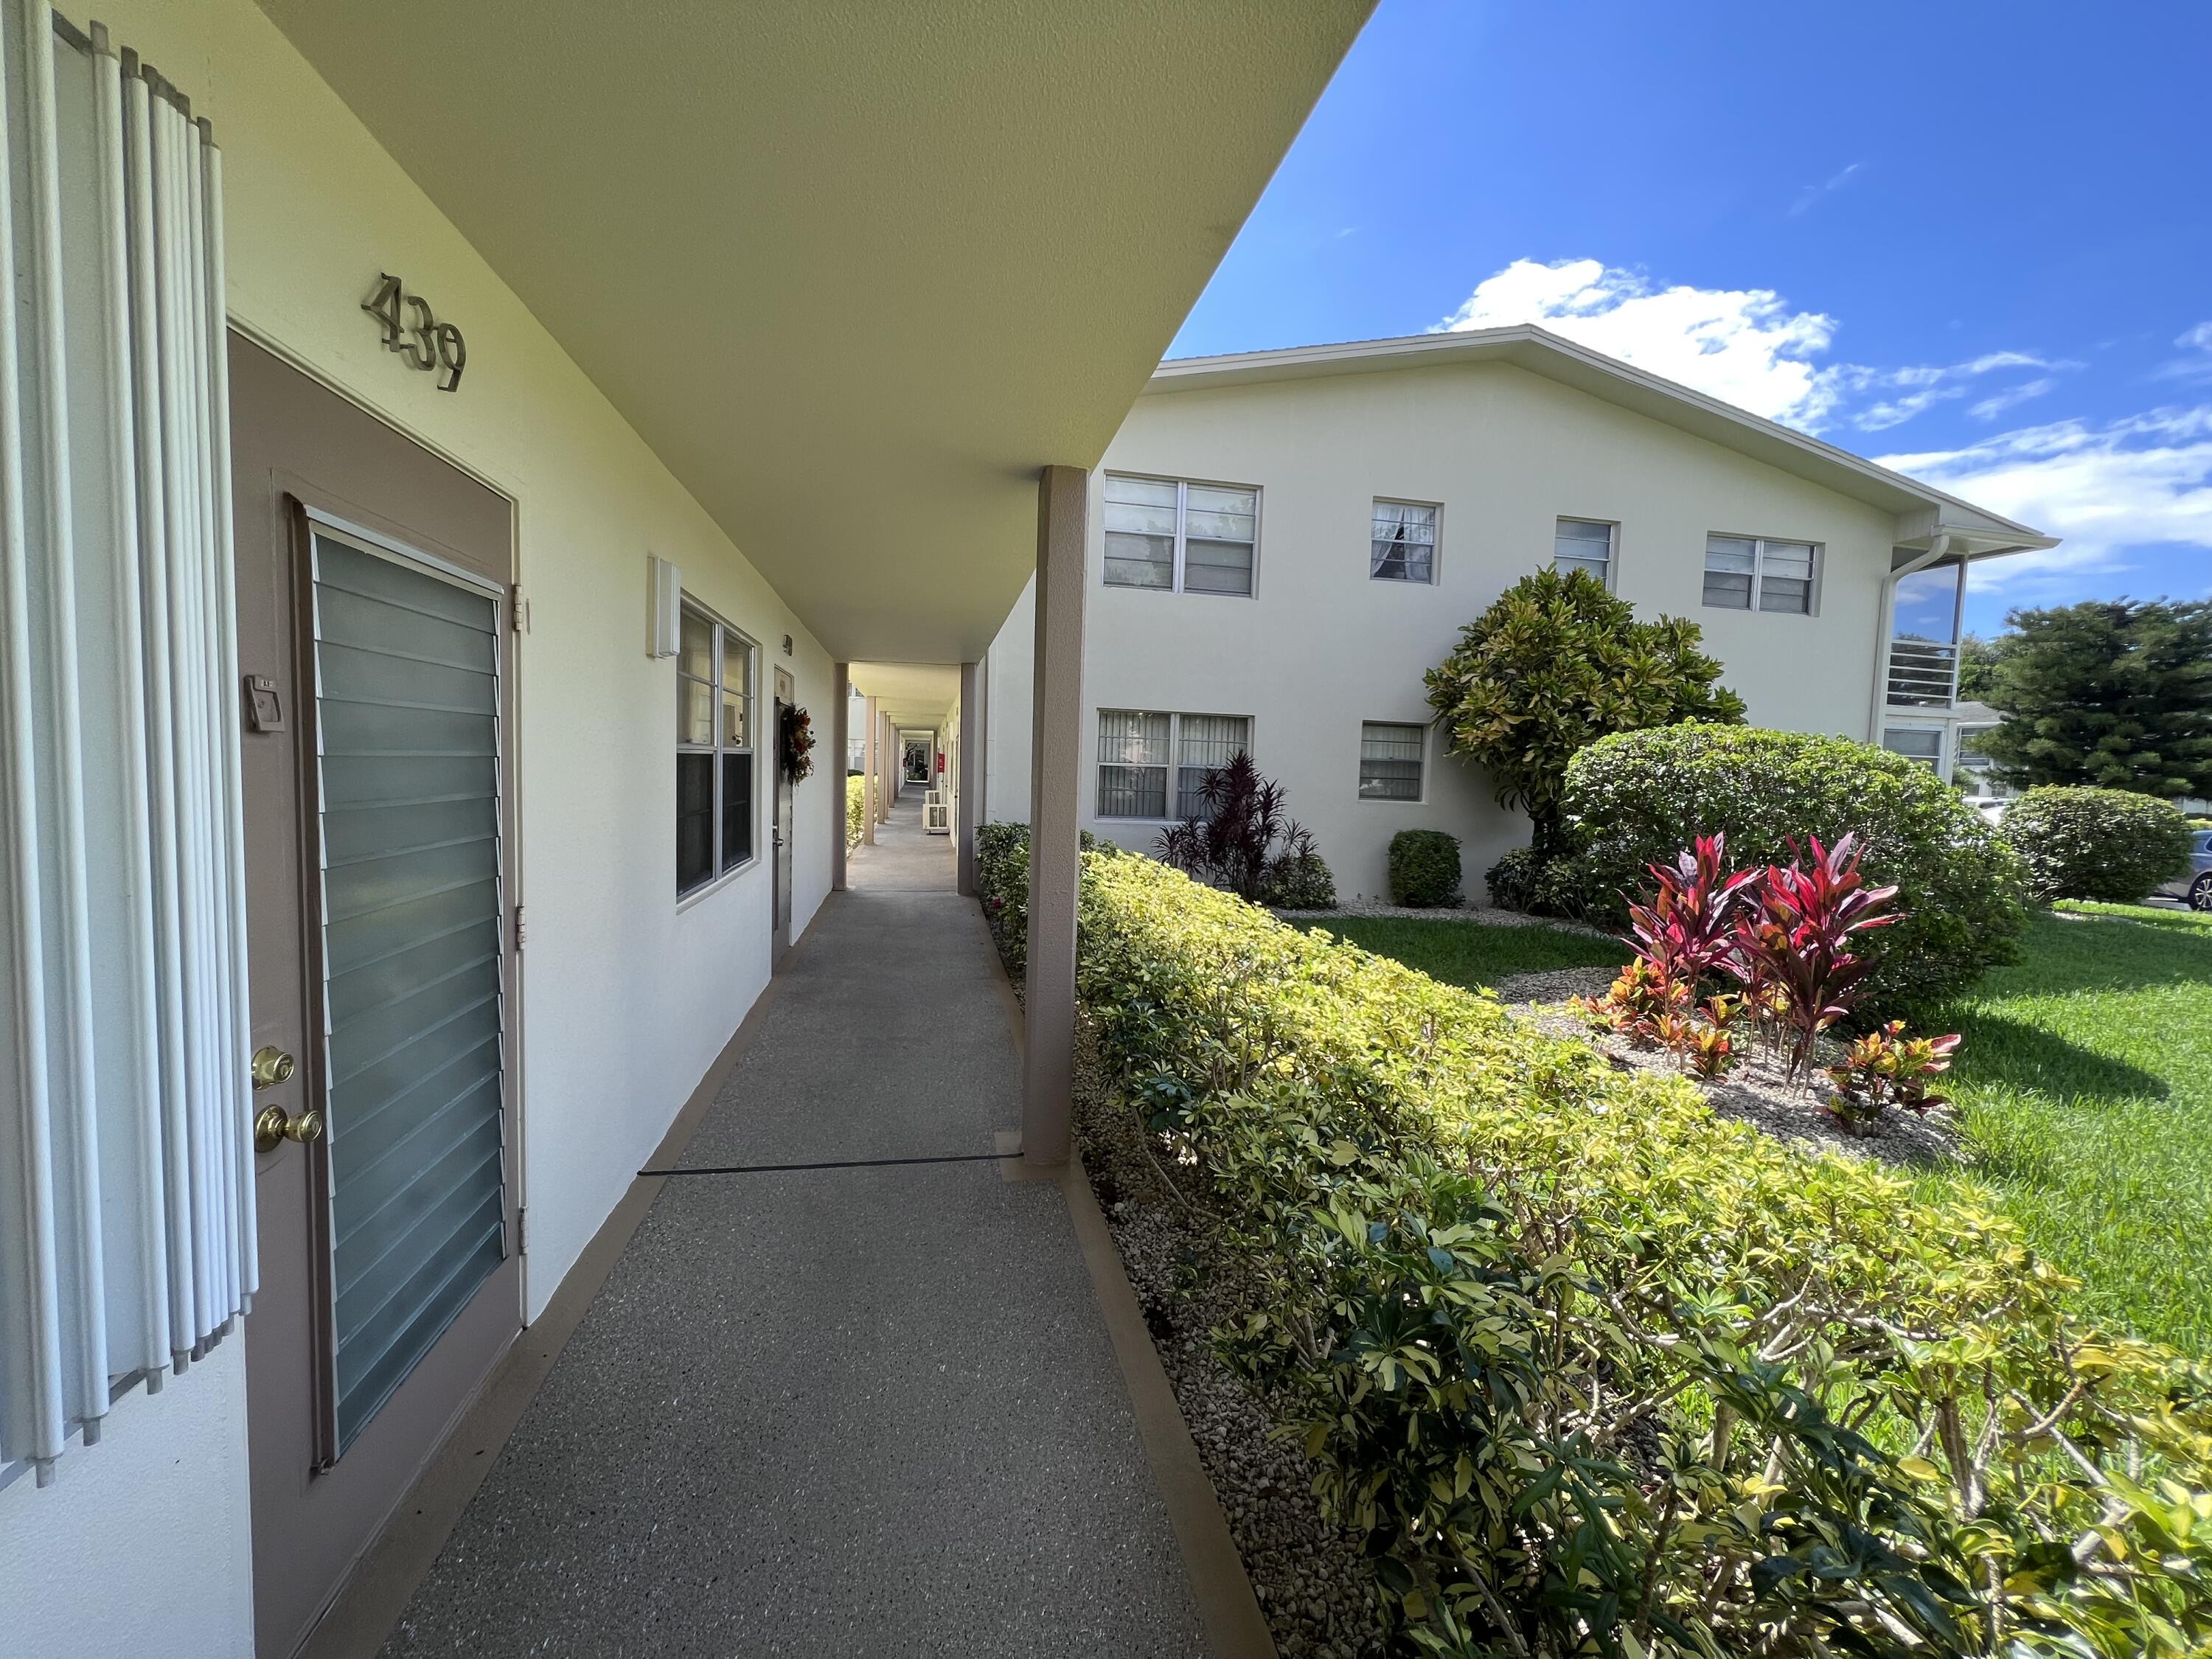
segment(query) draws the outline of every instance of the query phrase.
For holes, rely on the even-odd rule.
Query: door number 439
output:
[[[454,392],[465,369],[467,351],[461,331],[453,323],[437,320],[428,303],[418,295],[404,292],[401,279],[386,273],[362,308],[380,322],[386,348],[403,356],[412,368],[425,371],[442,371],[445,377],[437,386],[439,391]]]

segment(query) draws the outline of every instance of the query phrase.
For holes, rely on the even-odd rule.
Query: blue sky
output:
[[[1993,632],[2008,606],[2105,596],[2212,595],[2212,8],[2200,3],[1747,5],[1384,0],[1174,344],[1178,356],[1419,332],[1433,326],[1534,320],[1930,480],[2067,539],[2058,550],[1984,563],[1969,594],[1969,626]]]

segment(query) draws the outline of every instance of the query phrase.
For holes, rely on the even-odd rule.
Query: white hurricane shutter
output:
[[[230,1328],[254,1290],[251,1103],[218,154],[172,88],[24,0],[0,0],[0,218],[9,240],[0,270],[0,837],[6,853],[0,902],[0,1479],[31,1465],[43,1485],[72,1431],[93,1444],[114,1395],[142,1377],[153,1389]]]

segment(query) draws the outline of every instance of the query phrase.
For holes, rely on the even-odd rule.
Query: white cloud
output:
[[[2009,585],[2040,572],[2115,568],[2128,547],[2161,543],[2197,546],[2212,554],[2212,405],[2156,410],[2105,424],[2069,420],[2005,433],[1960,449],[1878,457],[1880,464],[1924,480],[1994,511],[2065,538],[2060,549],[2000,559],[1977,569],[1977,578],[1991,585]]]
[[[1838,420],[1865,431],[1882,430],[1911,419],[1935,404],[1963,396],[1981,376],[2018,369],[2068,370],[2080,366],[2014,351],[1993,352],[1964,363],[1884,368],[1818,362],[1835,337],[1837,321],[1823,313],[1795,310],[1775,290],[1654,287],[1640,275],[1589,259],[1544,263],[1521,258],[1486,279],[1433,331],[1459,331],[1530,323],[1765,417],[1815,431]]]
[[[1826,415],[1834,401],[1833,375],[1808,360],[1828,348],[1836,324],[1822,313],[1792,311],[1772,289],[1702,289],[1682,285],[1656,291],[1637,275],[1588,258],[1547,264],[1522,258],[1484,281],[1436,331],[1462,331],[1532,323],[1652,373],[1697,388],[1765,417],[1812,425]]]
[[[2212,352],[2212,320],[2207,320],[2193,326],[2177,337],[2175,343],[2185,349]]]
[[[2056,379],[2047,376],[2027,381],[1977,402],[1969,408],[1969,414],[1979,419],[1989,420],[2007,410],[2048,393],[2058,385]]]

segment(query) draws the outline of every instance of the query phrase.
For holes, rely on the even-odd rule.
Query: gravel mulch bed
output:
[[[1924,1115],[1894,1110],[1886,1113],[1867,1136],[1848,1133],[1823,1109],[1823,1089],[1802,1091],[1785,1082],[1779,1065],[1756,1053],[1735,1072],[1717,1083],[1693,1079],[1716,1114],[1747,1122],[1767,1134],[1809,1152],[1833,1152],[1908,1169],[1962,1165],[1956,1124],[1948,1110],[1939,1109]],[[1671,1054],[1614,1033],[1592,1030],[1587,1019],[1558,1005],[1573,990],[1522,1000],[1500,986],[1500,996],[1548,1035],[1586,1040],[1620,1067],[1685,1075]],[[1540,979],[1559,980],[1573,969],[1526,977],[1508,986]],[[1601,994],[1610,975],[1595,988],[1579,994]],[[1822,1065],[1832,1058],[1824,1040]]]
[[[1085,1165],[1176,1395],[1283,1659],[1378,1659],[1384,1652],[1370,1573],[1350,1538],[1325,1516],[1311,1489],[1314,1471],[1298,1444],[1277,1437],[1278,1417],[1214,1354],[1210,1332],[1252,1302],[1235,1293],[1235,1270],[1209,1243],[1209,1225],[1171,1188],[1149,1152],[1134,1113],[1109,1087],[1087,1029],[1078,1038],[1073,1120]]]
[[[1292,923],[1324,922],[1332,919],[1376,917],[1407,918],[1431,921],[1462,921],[1486,926],[1547,928],[1592,937],[1610,939],[1616,936],[1603,929],[1565,919],[1536,916],[1521,912],[1479,905],[1419,908],[1362,902],[1320,910],[1278,909],[1272,913],[1280,920]]]

